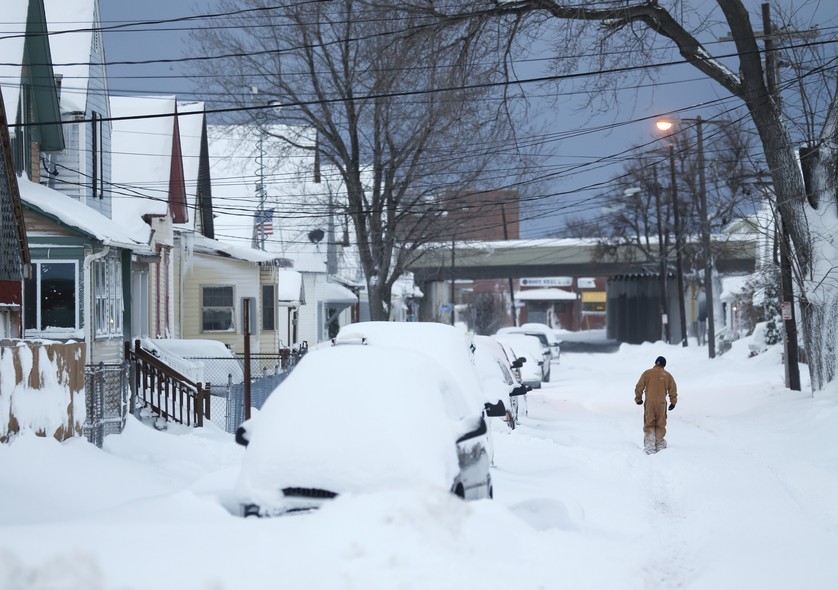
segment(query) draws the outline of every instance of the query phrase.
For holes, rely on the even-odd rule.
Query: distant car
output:
[[[526,323],[517,327],[507,327],[499,329],[496,335],[522,334],[538,338],[544,350],[549,353],[549,361],[544,353],[545,361],[550,363],[554,362],[558,363],[560,359],[561,348],[560,341],[557,337],[555,331],[545,324],[533,323]],[[549,382],[549,378],[544,380]]]
[[[520,328],[528,335],[539,334],[544,336],[551,351],[552,355],[552,361],[557,363],[560,359],[561,349],[561,341],[557,336],[555,330],[545,324],[528,322],[521,325]]]
[[[469,407],[454,375],[425,354],[390,347],[358,344],[309,351],[287,379],[270,396],[260,413],[240,426],[235,439],[246,447],[236,489],[245,516],[274,516],[317,508],[339,494],[368,492],[402,486],[438,487],[468,500],[493,497],[489,455],[486,445],[487,424],[481,412]]]
[[[540,380],[547,383],[550,379],[551,373],[551,362],[552,355],[546,341],[536,335],[532,335],[517,331],[503,329],[503,331],[499,330],[496,337],[512,344],[519,356],[523,355],[525,350],[531,354],[535,361],[538,365],[541,372]]]
[[[491,390],[507,402],[507,410],[503,418],[511,429],[515,428],[518,422],[518,397],[525,395],[531,388],[524,385],[512,372],[512,364],[509,360],[501,344],[494,337],[478,335],[474,337],[476,365],[484,385],[484,390]]]

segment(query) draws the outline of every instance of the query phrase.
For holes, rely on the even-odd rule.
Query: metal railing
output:
[[[136,402],[148,408],[163,419],[187,425],[203,426],[205,418],[209,419],[211,408],[210,400],[211,388],[210,383],[195,383],[144,349],[140,341],[136,340],[133,349],[129,342],[125,342],[125,357],[134,367],[132,388]]]

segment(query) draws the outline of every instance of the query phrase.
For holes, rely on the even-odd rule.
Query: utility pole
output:
[[[450,325],[455,326],[455,305],[454,301],[455,297],[455,243],[456,239],[455,234],[452,235],[451,256],[451,268],[450,291],[450,302],[451,308]]]
[[[667,296],[667,263],[664,245],[663,228],[661,216],[662,212],[661,207],[660,188],[658,182],[657,165],[652,166],[654,194],[656,203],[657,217],[658,247],[658,252],[660,260],[660,288],[661,306],[660,311],[662,320],[663,336],[665,342],[670,344],[670,337]]]
[[[674,150],[674,146],[671,142],[669,147],[671,195],[673,210],[674,220],[676,263],[676,272],[680,320],[681,340],[682,347],[688,347],[687,337],[686,316],[684,298],[684,293],[681,230],[677,185],[677,181]]]
[[[793,390],[800,392],[801,388],[798,356],[799,358],[794,301],[791,256],[790,250],[791,244],[788,232],[785,224],[780,219],[780,257],[782,297],[782,311],[784,327],[784,353],[786,385]],[[780,95],[778,87],[779,66],[774,54],[774,39],[775,31],[771,20],[770,7],[769,3],[762,3],[762,9],[766,80],[770,97],[776,104],[776,108],[780,108]]]
[[[511,276],[508,279],[511,307],[511,311],[513,322],[513,326],[517,327],[518,325],[513,285],[513,280]],[[504,204],[501,202],[501,208],[504,236],[504,240],[509,240],[508,233],[507,222]]]
[[[703,119],[698,115],[695,119],[697,138],[697,161],[699,176],[699,202],[702,227],[702,239],[704,262],[705,295],[707,319],[708,354],[711,359],[715,358],[716,353],[715,346],[715,319],[713,289],[713,278],[710,239],[710,227],[707,203],[705,165],[703,135]]]

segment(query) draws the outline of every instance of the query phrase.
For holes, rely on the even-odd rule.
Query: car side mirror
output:
[[[484,405],[485,412],[488,417],[504,417],[506,414],[506,409],[504,404],[502,400],[499,400],[496,404],[486,403]]]
[[[526,361],[526,357],[519,357],[512,363],[512,367],[520,369]]]
[[[517,396],[524,395],[530,391],[532,387],[525,385],[521,385],[516,387],[510,392],[509,396]]]
[[[247,435],[247,432],[244,426],[240,426],[236,429],[235,436],[235,442],[245,447],[247,447],[249,443],[249,439]]]

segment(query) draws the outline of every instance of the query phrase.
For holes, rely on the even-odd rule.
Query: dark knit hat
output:
[[[659,365],[663,367],[665,367],[667,362],[665,357],[661,356],[658,356],[655,361],[655,365]]]

